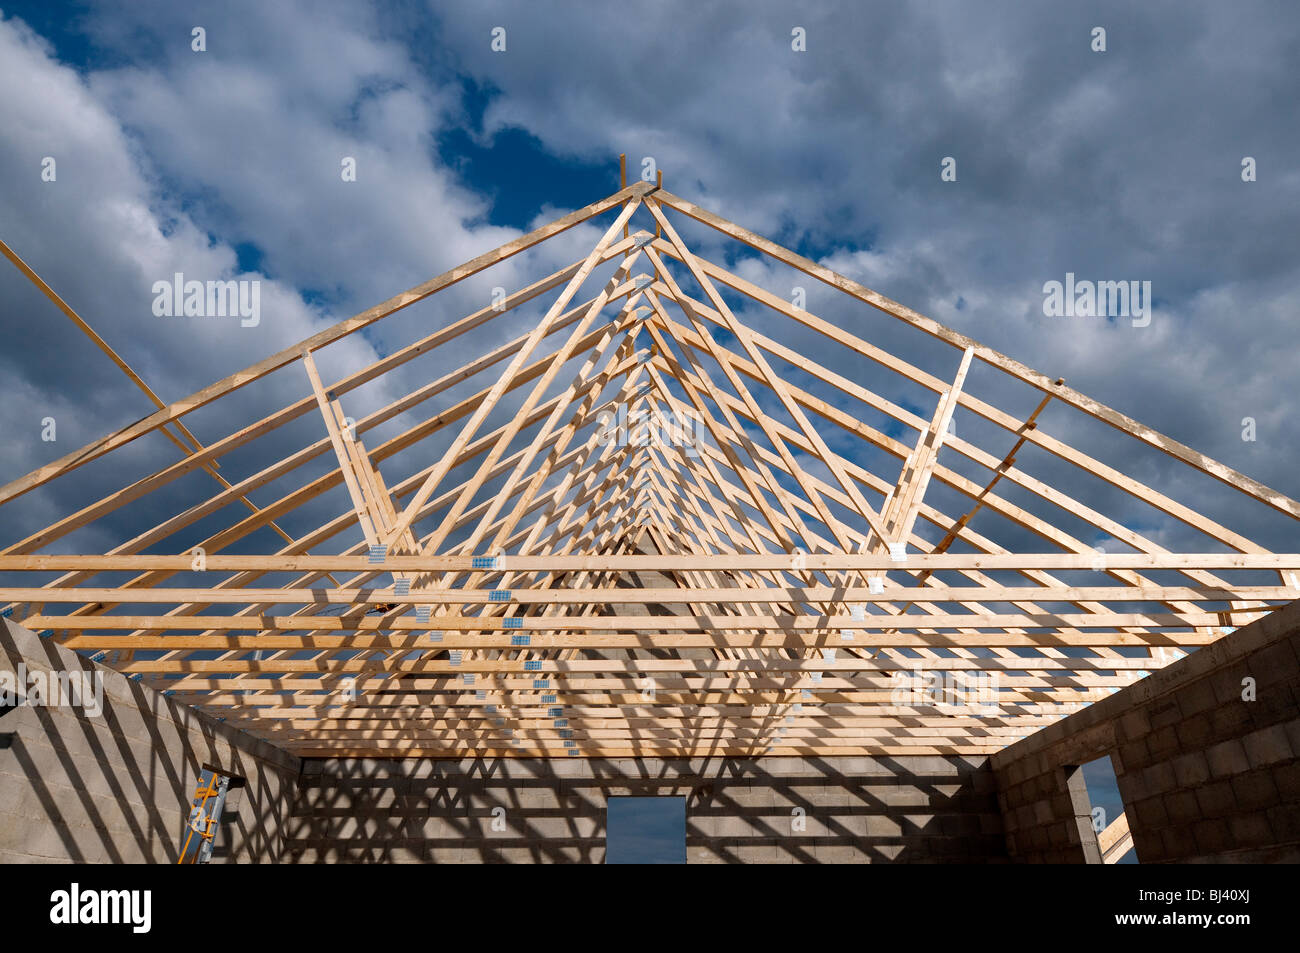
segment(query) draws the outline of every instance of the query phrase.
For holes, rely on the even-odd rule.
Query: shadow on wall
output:
[[[691,863],[999,862],[1007,860],[993,777],[983,756],[832,758],[548,760],[542,759],[388,760],[346,759],[305,761],[297,802],[288,821],[282,860],[288,862],[427,863],[604,862],[607,802],[614,797],[674,796],[686,799],[686,859]]]
[[[246,780],[235,802],[227,805],[214,861],[273,861],[278,854],[281,826],[298,771],[297,760],[96,663],[5,619],[0,619],[0,669],[14,681],[21,672],[27,685],[52,684],[50,673],[102,679],[102,697],[69,705],[75,696],[61,694],[56,705],[50,693],[20,692],[29,703],[10,708],[0,720],[0,862],[177,862],[191,800],[200,771],[207,766]]]
[[[1079,766],[1109,755],[1136,856],[1143,863],[1300,863],[1300,634],[1300,600],[1229,634],[1109,696],[992,755],[1011,857],[1019,863],[1098,863],[1100,846],[1087,795],[1077,797],[1070,784]]]

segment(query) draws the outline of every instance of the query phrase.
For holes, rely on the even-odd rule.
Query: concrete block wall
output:
[[[1284,607],[992,756],[1011,858],[1025,862],[1097,862],[1096,841],[1092,828],[1069,789],[1070,768],[1109,754],[1112,760],[1139,862],[1300,862],[1300,605],[1300,601]],[[1253,680],[1254,698],[1243,697],[1246,679]]]
[[[298,760],[272,746],[179,704],[5,620],[0,620],[0,667],[102,672],[106,710],[97,719],[74,707],[22,707],[0,716],[0,861],[175,861],[194,782],[205,765],[248,779],[231,803],[215,860],[317,862],[603,862],[606,809],[610,797],[672,795],[687,799],[687,862],[1089,862],[1099,857],[1076,767],[1103,755],[1112,756],[1140,861],[1300,861],[1300,608],[1297,602],[990,757],[963,757],[557,760]],[[1253,679],[1254,698],[1242,698],[1244,679]]]
[[[245,785],[230,794],[212,862],[264,862],[278,859],[282,825],[296,790],[299,761],[279,749],[206,716],[5,619],[0,619],[0,669],[17,674],[20,661],[28,671],[99,672],[103,679],[103,711],[98,717],[78,706],[12,708],[0,717],[0,862],[176,862],[182,840],[183,826],[200,771],[206,766],[245,779]]]
[[[298,801],[287,827],[284,862],[423,862],[446,863],[517,862],[604,862],[606,800],[616,796],[683,796],[686,800],[688,863],[988,862],[1007,859],[991,770],[985,757],[809,758],[774,757],[757,759],[685,759],[305,760]]]

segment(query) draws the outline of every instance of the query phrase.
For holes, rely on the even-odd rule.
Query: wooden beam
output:
[[[636,183],[627,189],[567,215],[410,289],[198,391],[110,435],[95,441],[0,488],[0,505],[79,467],[145,434],[248,384],[297,359],[303,349],[315,351],[544,241],[632,198],[637,198],[655,190],[647,183]]]
[[[1064,385],[1058,385],[1050,378],[860,284],[788,250],[662,189],[656,192],[653,206],[664,204],[841,291],[961,350],[971,349],[983,361],[1153,447],[1176,458],[1291,517],[1300,519],[1300,503],[1142,424],[1115,410]]]

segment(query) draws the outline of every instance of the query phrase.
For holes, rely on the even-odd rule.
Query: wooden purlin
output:
[[[1300,595],[1300,554],[1271,554],[1251,539],[1044,432],[1038,417],[1049,399],[1082,412],[1292,517],[1295,502],[863,287],[654,187],[639,183],[378,306],[85,448],[86,461],[70,457],[0,488],[3,503],[300,358],[304,397],[0,551],[0,572],[41,574],[41,581],[0,590],[16,618],[210,713],[298,754],[458,757],[470,752],[509,757],[990,753]],[[617,219],[585,258],[328,386],[311,352],[592,217],[619,208]],[[682,213],[962,350],[954,378],[942,381],[697,255],[668,216]],[[239,448],[254,446],[315,407],[325,433],[99,557],[36,552]],[[342,396],[562,285],[559,296],[530,330],[347,425]],[[1027,446],[1050,454],[1231,552],[1175,552],[1026,471],[1017,458]],[[834,372],[830,356],[806,354],[742,321],[752,306],[884,370],[867,384]],[[285,488],[280,499],[205,536],[205,572],[191,573],[191,555],[147,555],[271,481]],[[1045,392],[1037,409],[1024,420],[982,401],[967,380],[973,359]],[[622,408],[634,421],[693,416],[692,444],[639,443],[601,422]],[[360,436],[465,382],[470,394],[367,451]],[[947,427],[959,407],[1009,434],[1011,447],[984,448]],[[910,412],[886,391],[889,375],[938,395],[929,417]],[[262,528],[281,528],[287,544],[274,554],[226,555]],[[929,699],[908,680],[915,668],[943,676],[962,704]],[[860,401],[917,437],[870,426],[843,409]],[[443,457],[413,461],[408,452],[442,431],[456,435]],[[1046,552],[1010,552],[997,541],[1009,527],[1043,541]],[[1096,554],[1077,526],[1108,535],[1133,552]],[[329,494],[328,521],[299,528],[300,513]],[[601,266],[613,269],[594,295],[571,307]],[[322,477],[303,468],[324,455],[337,465]],[[969,701],[996,676],[992,704]],[[1070,526],[1039,515],[1047,506],[1071,515]],[[902,461],[902,475],[879,468],[880,454]],[[102,572],[129,572],[126,584],[99,583]],[[640,206],[655,234],[630,227]],[[633,278],[638,259],[655,274]]]

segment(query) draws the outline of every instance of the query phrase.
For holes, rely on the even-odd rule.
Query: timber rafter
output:
[[[1162,451],[1169,470],[1203,474],[1286,520],[1300,519],[1300,504],[1072,389],[657,186],[638,182],[170,404],[80,449],[0,487],[0,516],[84,466],[100,480],[129,443],[161,433],[185,453],[0,549],[0,601],[14,619],[208,713],[301,755],[590,757],[797,754],[977,754],[993,752],[1300,596],[1300,553],[1272,553],[1243,533],[1064,440],[1053,412],[1106,430],[1122,462],[1126,445]],[[598,236],[588,255],[331,381],[321,373],[331,345],[577,228]],[[692,246],[730,244],[821,284],[818,310],[872,309],[901,321],[941,356],[928,371],[711,260]],[[298,398],[203,444],[178,441],[188,415],[274,374],[295,375]],[[999,408],[989,395],[992,375],[1032,396],[1027,416]],[[65,553],[80,538],[101,538],[112,527],[132,526],[107,552]],[[219,491],[184,477],[220,466]],[[1136,508],[1165,522],[1158,533],[1131,517]],[[161,523],[152,501],[184,499]],[[361,399],[379,381],[388,386],[382,404]]]

